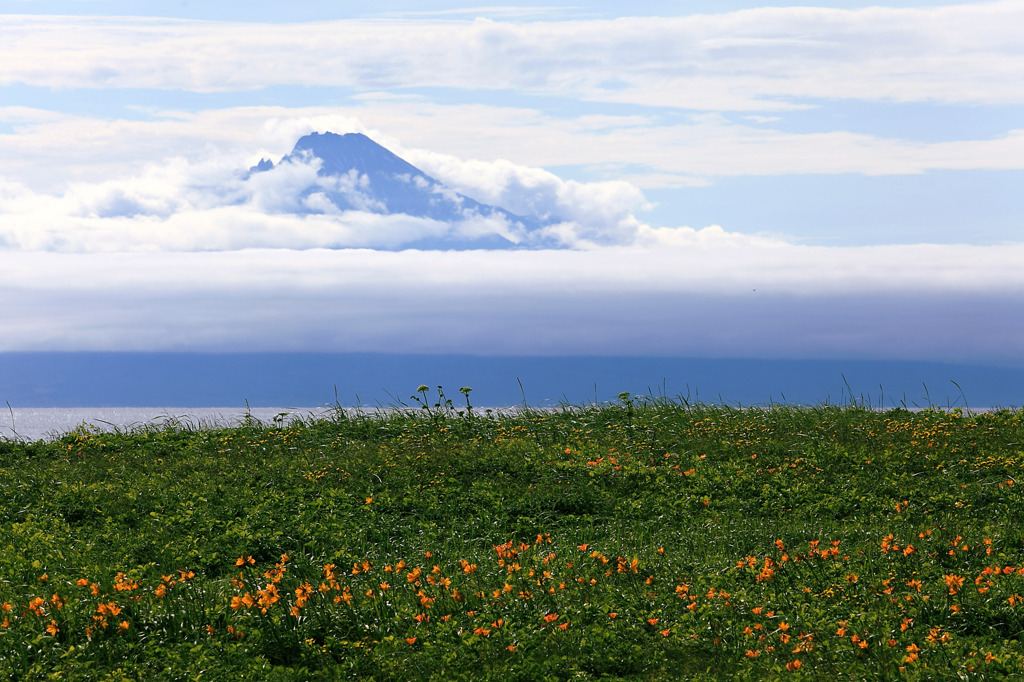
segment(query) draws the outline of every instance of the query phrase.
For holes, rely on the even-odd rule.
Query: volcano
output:
[[[521,232],[539,227],[539,221],[535,218],[513,214],[503,208],[482,203],[453,190],[361,133],[338,134],[328,132],[308,134],[299,139],[291,152],[276,164],[265,158],[249,170],[249,176],[270,171],[283,164],[318,162],[317,181],[301,191],[296,210],[301,213],[316,214],[358,211],[387,215],[400,214],[452,224],[476,221],[499,221],[510,226],[512,231]],[[514,241],[499,234],[470,239],[474,248],[511,248],[517,246]],[[448,242],[448,249],[456,245]]]

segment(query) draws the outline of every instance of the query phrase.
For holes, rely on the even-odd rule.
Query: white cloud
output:
[[[840,131],[800,134],[732,123],[713,113],[670,124],[627,116],[596,129],[580,118],[555,118],[533,109],[369,101],[354,107],[241,107],[188,113],[167,111],[155,113],[152,120],[108,120],[52,114],[42,111],[21,112],[18,132],[0,136],[0,179],[16,180],[41,193],[64,193],[74,181],[94,184],[113,178],[145,175],[153,164],[182,163],[219,177],[253,165],[262,158],[281,159],[300,136],[311,131],[364,132],[407,160],[482,201],[510,201],[509,210],[546,212],[577,220],[566,212],[566,201],[582,207],[588,199],[601,204],[602,220],[611,225],[643,203],[636,189],[707,185],[718,176],[858,173],[872,175],[923,173],[932,170],[1024,169],[1024,128],[994,138],[924,143]],[[582,166],[617,182],[579,186],[560,181],[537,167]],[[444,150],[448,156],[427,150]]]
[[[852,98],[868,100],[1009,103],[1024,102],[1024,52],[1017,30],[1024,22],[1024,4],[1016,0],[906,9],[875,7],[857,10],[798,7],[754,9],[715,15],[521,23],[488,21],[346,21],[274,25],[146,19],[7,16],[0,30],[0,84],[23,83],[44,87],[153,88],[210,92],[252,89],[278,84],[343,87],[367,91],[411,87],[512,90],[565,95],[589,100],[710,110],[773,111],[800,106],[801,98]]]
[[[469,183],[436,190],[457,204],[462,202],[455,190],[468,189],[486,201],[532,215],[532,210],[557,211],[558,225],[532,233],[498,215],[482,216],[464,209],[462,219],[452,223],[403,215],[381,215],[384,206],[370,194],[369,178],[354,171],[340,176],[320,177],[318,159],[287,161],[249,177],[219,161],[192,163],[180,158],[144,167],[137,176],[94,183],[76,182],[60,195],[38,193],[11,181],[0,182],[0,245],[7,249],[76,252],[159,251],[206,251],[263,248],[299,249],[362,247],[393,249],[427,240],[474,240],[496,235],[529,247],[553,242],[571,247],[633,243],[638,223],[630,211],[643,199],[638,190],[624,183],[568,183],[545,171],[508,164],[462,163],[452,157],[437,157],[446,176]],[[344,194],[355,210],[342,210],[329,201],[328,192]]]

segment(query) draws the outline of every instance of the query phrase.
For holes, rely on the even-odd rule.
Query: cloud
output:
[[[617,223],[624,210],[637,211],[643,204],[635,187],[650,189],[709,185],[719,176],[859,173],[869,175],[917,174],[935,170],[999,170],[1024,168],[1024,128],[990,139],[919,142],[838,131],[800,134],[731,122],[714,113],[669,122],[636,116],[608,117],[596,128],[587,116],[560,118],[527,108],[368,100],[351,107],[239,107],[192,112],[156,111],[146,120],[105,119],[60,115],[37,109],[12,113],[0,108],[0,126],[8,115],[19,120],[17,133],[0,134],[0,178],[14,179],[42,193],[64,193],[73,182],[95,183],[148,172],[153,164],[183,163],[221,176],[255,164],[261,158],[281,159],[300,136],[312,131],[364,132],[399,155],[481,201],[500,199],[517,205],[512,211],[535,210],[570,217],[564,204],[600,198],[605,223]],[[554,183],[539,167],[582,167],[590,177],[615,179],[609,184],[587,183],[587,187]],[[447,161],[436,149],[463,161]]]
[[[425,243],[483,245],[489,237],[499,236],[522,246],[560,245],[575,248],[634,243],[640,224],[631,211],[644,204],[641,192],[623,182],[587,183],[565,181],[545,171],[504,162],[462,162],[453,157],[421,154],[427,169],[452,187],[432,189],[440,200],[461,204],[457,190],[519,214],[539,217],[547,226],[531,230],[499,214],[483,215],[464,209],[460,219],[448,222],[400,214],[385,215],[383,204],[372,196],[369,177],[353,172],[335,176],[320,176],[320,159],[298,158],[279,163],[270,170],[249,175],[218,160],[191,162],[180,157],[144,167],[138,174],[115,180],[71,183],[62,194],[39,193],[11,180],[0,183],[0,245],[7,249],[71,252],[158,251],[208,251],[259,248],[301,249],[366,247],[392,249]],[[328,198],[338,192],[348,200],[353,210],[342,210]]]
[[[253,250],[197,253],[63,254],[36,252],[0,252],[0,293],[5,301],[5,329],[0,350],[267,350],[548,355],[589,354],[730,357],[854,357],[997,363],[1014,361],[1024,340],[1024,247],[923,246],[830,248],[769,244],[720,244],[713,231],[686,248],[652,249],[617,247],[586,251],[447,252],[344,250]]]
[[[574,246],[633,243],[639,224],[633,212],[644,207],[646,203],[640,190],[630,183],[619,181],[584,183],[570,180],[566,181],[543,169],[517,165],[505,160],[486,162],[473,160],[464,161],[452,156],[420,150],[405,151],[407,160],[455,190],[484,203],[500,206],[518,215],[536,216],[545,221],[556,221],[547,233],[564,244]]]
[[[0,84],[20,83],[53,88],[148,88],[210,92],[249,90],[280,84],[353,88],[358,91],[404,88],[440,88],[506,90],[574,97],[586,100],[701,110],[776,111],[803,106],[806,98],[983,103],[1019,103],[1024,101],[1024,50],[1015,29],[1024,23],[1024,6],[1016,0],[906,9],[875,7],[853,10],[800,7],[765,8],[710,15],[535,22],[362,20],[273,25],[152,19],[7,16],[0,30]]]

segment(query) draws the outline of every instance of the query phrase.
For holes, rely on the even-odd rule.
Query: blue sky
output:
[[[0,350],[278,351],[886,359],[1024,366],[1024,41],[1024,0],[984,2],[744,2],[739,0],[569,3],[527,2],[480,6],[450,2],[156,2],[7,0],[0,4],[0,293],[7,302]],[[281,159],[303,133],[327,131],[364,133],[465,195],[519,212],[547,207],[565,218],[550,234],[562,248],[433,252],[401,249],[426,231],[456,229],[392,215],[291,215],[282,199],[302,178],[279,174],[256,185],[239,174],[262,158]]]

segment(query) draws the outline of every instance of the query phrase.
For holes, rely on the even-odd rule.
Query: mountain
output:
[[[381,214],[401,214],[448,223],[460,223],[477,220],[501,220],[521,231],[539,227],[538,219],[514,214],[500,207],[484,204],[451,189],[361,133],[338,134],[327,132],[309,134],[299,139],[291,152],[276,164],[265,158],[249,170],[249,176],[270,171],[282,164],[293,163],[307,163],[312,159],[320,159],[317,181],[302,190],[298,197],[297,212],[310,214],[343,212],[353,210]],[[516,246],[513,241],[497,234],[481,238],[450,236],[442,239],[444,247],[509,248]],[[409,244],[405,246],[434,248],[435,237],[430,244]]]

